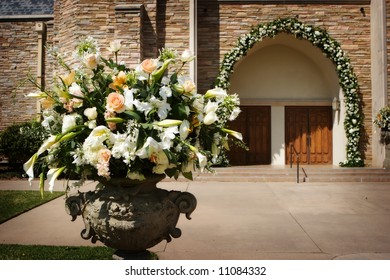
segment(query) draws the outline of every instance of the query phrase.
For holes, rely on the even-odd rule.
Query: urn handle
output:
[[[190,214],[191,216],[192,212],[196,209],[197,204],[197,200],[194,195],[188,192],[172,191],[170,193],[170,197],[171,201],[175,203],[178,208],[180,212],[185,214],[187,219],[191,219]]]

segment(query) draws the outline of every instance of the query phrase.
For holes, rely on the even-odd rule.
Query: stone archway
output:
[[[339,43],[335,40],[323,29],[302,23],[295,18],[288,18],[284,19],[279,19],[266,24],[261,24],[255,27],[247,34],[239,39],[236,46],[230,52],[225,55],[221,65],[219,74],[214,85],[228,90],[230,83],[230,79],[235,63],[245,56],[252,47],[258,42],[268,37],[274,38],[278,34],[284,32],[292,35],[299,39],[303,39],[307,40],[320,49],[334,64],[339,78],[339,82],[344,94],[346,110],[344,125],[345,133],[347,138],[346,151],[346,161],[339,164],[342,166],[356,167],[364,166],[364,164],[359,147],[363,117],[360,106],[359,90],[357,78],[353,71],[350,61],[342,49]]]

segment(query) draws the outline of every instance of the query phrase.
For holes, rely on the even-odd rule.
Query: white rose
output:
[[[97,111],[96,107],[92,107],[94,108],[88,108],[84,110],[84,114],[88,119],[89,120],[95,120],[97,117]]]
[[[74,114],[70,114],[72,115],[66,115],[63,117],[62,132],[63,133],[64,133],[68,130],[73,127],[77,125],[76,121],[79,116],[80,115]]]
[[[97,54],[87,54],[84,58],[84,62],[87,68],[91,69],[95,69],[97,66],[99,62],[99,55]]]
[[[108,50],[114,53],[119,52],[119,51],[121,48],[122,47],[121,42],[120,40],[115,40],[111,42],[110,43],[110,48],[109,46]]]
[[[195,57],[191,51],[187,49],[188,50],[183,51],[182,55],[181,56],[181,61],[184,63],[189,62],[193,60],[194,60]]]

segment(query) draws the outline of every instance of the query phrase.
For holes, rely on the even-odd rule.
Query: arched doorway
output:
[[[344,159],[338,157],[344,150],[344,145],[333,146],[333,137],[337,137],[337,142],[344,138],[343,121],[340,122],[340,115],[331,109],[333,98],[339,99],[341,93],[337,75],[333,63],[323,55],[321,51],[306,40],[298,40],[294,36],[283,33],[272,39],[268,38],[258,43],[249,50],[247,55],[235,64],[233,73],[230,78],[230,92],[239,94],[242,106],[242,114],[236,122],[231,124],[233,128],[242,131],[244,139],[250,148],[247,155],[241,151],[237,151],[238,155],[232,154],[230,162],[234,165],[263,164],[284,165],[290,162],[289,154],[292,144],[302,155],[303,163],[312,164],[337,164]]]
[[[358,81],[349,59],[345,54],[340,45],[337,41],[330,37],[327,31],[315,26],[305,24],[297,20],[297,18],[285,18],[275,20],[266,24],[260,24],[252,28],[251,32],[239,38],[236,46],[231,51],[225,55],[221,64],[220,70],[214,85],[228,90],[230,85],[230,77],[234,70],[235,64],[245,57],[254,46],[265,38],[274,38],[277,34],[286,33],[292,35],[296,38],[306,40],[323,52],[323,53],[334,65],[339,80],[339,84],[341,88],[340,95],[340,109],[337,116],[333,119],[343,122],[345,136],[338,135],[340,146],[344,140],[346,149],[343,154],[337,153],[342,156],[343,160],[338,163],[342,166],[355,167],[360,167],[364,166],[360,145],[363,122],[363,116],[359,94],[359,88]],[[281,115],[281,111],[275,109],[270,113]]]

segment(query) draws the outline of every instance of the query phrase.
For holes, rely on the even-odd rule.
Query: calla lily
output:
[[[152,72],[152,76],[154,80],[155,81],[159,81],[162,76],[167,68],[168,68],[169,64],[174,60],[171,59],[167,59],[169,60],[164,61],[163,65],[157,70],[153,73]]]
[[[64,171],[65,167],[60,167],[62,168],[54,168],[49,170],[47,174],[47,178],[49,181],[49,191],[52,192],[53,190],[55,181],[62,172]]]
[[[225,90],[221,88],[216,88],[208,90],[204,96],[204,98],[214,98],[212,97],[222,98],[227,96],[227,94]]]
[[[221,130],[236,138],[242,141],[242,134],[236,131],[231,130],[224,128]]]
[[[195,152],[196,155],[198,159],[199,165],[201,172],[203,172],[207,164],[207,157],[199,152]]]
[[[34,178],[34,169],[33,171],[34,165],[38,157],[38,153],[35,153],[25,164],[24,162],[23,168],[26,173],[29,177],[29,183],[31,188],[32,183],[31,183]]]
[[[205,116],[203,121],[205,125],[210,125],[216,121],[218,120],[218,116],[217,115],[214,111],[207,113],[206,116]]]
[[[161,121],[155,124],[158,126],[168,128],[168,127],[177,126],[181,124],[183,122],[180,120],[166,119],[162,121]]]
[[[58,142],[59,138],[58,136],[52,135],[42,144],[37,153],[37,155],[39,155],[43,153],[56,143]]]

